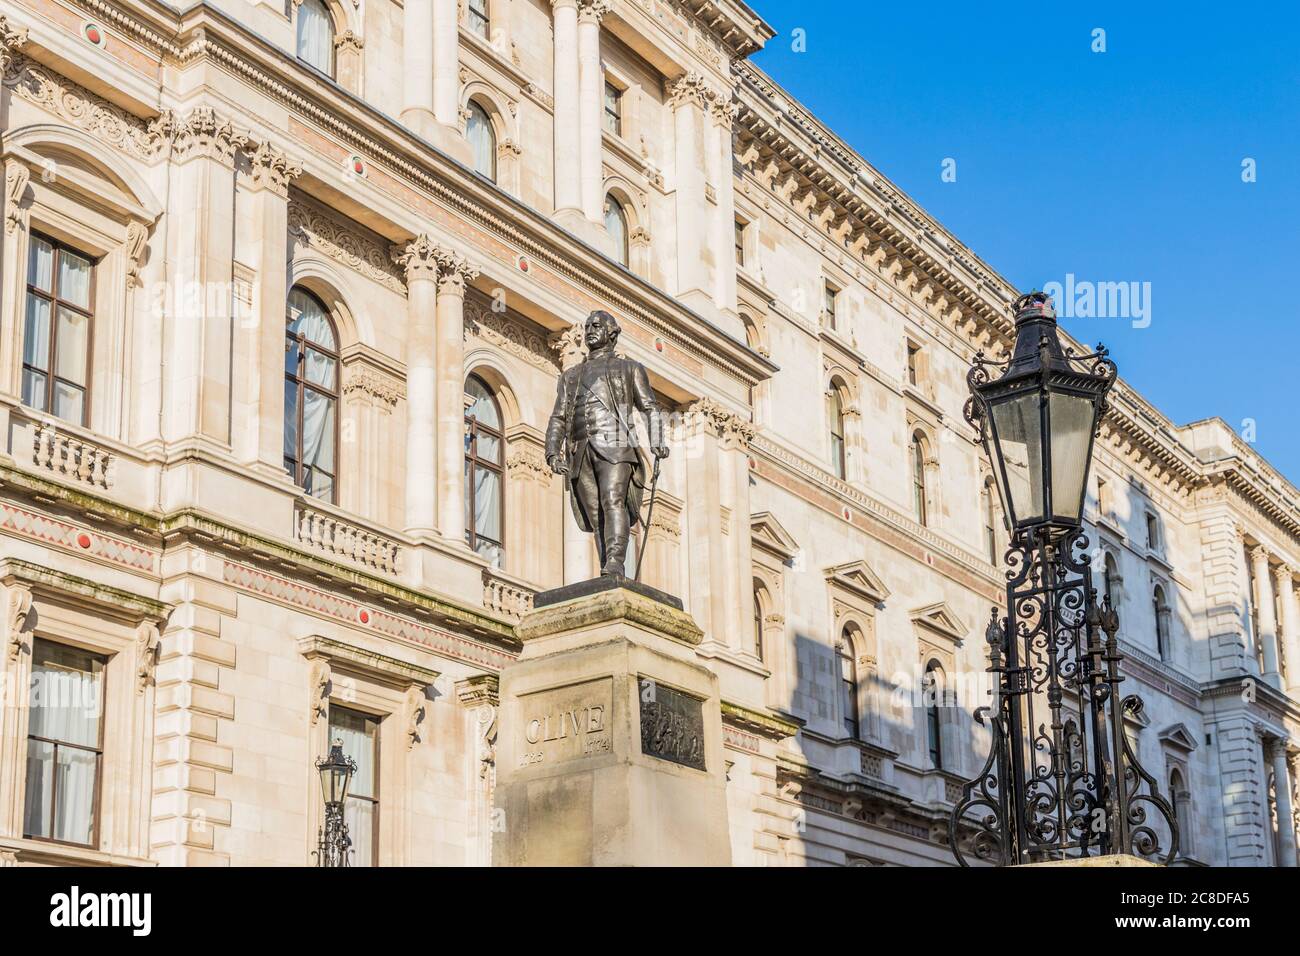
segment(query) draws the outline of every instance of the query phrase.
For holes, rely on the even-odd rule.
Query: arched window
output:
[[[333,21],[324,0],[302,0],[298,5],[296,36],[296,50],[299,59],[325,74],[333,77],[335,32]]]
[[[928,751],[931,764],[934,769],[942,769],[943,761],[942,748],[941,695],[943,694],[942,673],[937,661],[931,661],[926,668],[922,686],[925,709]]]
[[[981,493],[981,509],[984,525],[984,536],[987,556],[990,562],[996,564],[998,560],[997,549],[997,519],[995,490],[993,481],[990,477],[984,482]]]
[[[1175,816],[1179,829],[1180,855],[1191,856],[1192,817],[1191,812],[1191,796],[1181,771],[1177,766],[1170,769],[1169,779],[1170,799],[1175,811]]]
[[[912,437],[910,451],[912,479],[914,514],[917,521],[923,525],[927,525],[926,483],[925,478],[925,457],[924,442],[921,432],[915,432]]]
[[[837,478],[844,480],[846,476],[846,451],[845,428],[841,388],[837,380],[832,382],[827,395],[827,423],[830,439],[830,458],[833,472]]]
[[[498,402],[486,384],[478,376],[471,375],[467,380],[465,390],[469,401],[466,413],[465,462],[465,476],[466,540],[472,549],[485,558],[495,567],[501,567],[504,553],[503,542],[503,475],[504,445],[503,422]]]
[[[93,264],[90,259],[52,240],[32,233],[30,240],[22,363],[22,403],[34,409],[49,413],[77,425],[85,425],[87,417],[93,299]]]
[[[764,659],[763,627],[764,609],[767,604],[767,592],[765,587],[759,579],[755,578],[753,582],[753,594],[752,601],[753,607],[754,653],[760,662]]]
[[[1113,554],[1105,552],[1103,562],[1103,594],[1109,601],[1112,607],[1118,609],[1120,594],[1120,577],[1116,560]]]
[[[622,205],[611,193],[606,196],[604,215],[606,231],[614,241],[615,257],[620,264],[627,266],[629,262],[629,232],[627,216]]]
[[[338,374],[339,357],[336,330],[326,308],[315,295],[296,285],[288,296],[285,360],[284,466],[296,482],[310,495],[331,502],[336,502]]]
[[[852,627],[845,627],[842,633],[838,650],[841,675],[841,702],[845,732],[848,737],[855,740],[860,739],[860,719],[858,703],[858,679],[856,667],[854,633]]]
[[[1156,585],[1153,592],[1153,605],[1156,622],[1157,651],[1162,660],[1169,658],[1170,648],[1169,620],[1170,614],[1164,590],[1160,585]]]
[[[497,150],[496,137],[492,122],[486,110],[477,101],[470,101],[467,125],[467,138],[471,148],[473,168],[479,174],[495,183],[497,175]]]

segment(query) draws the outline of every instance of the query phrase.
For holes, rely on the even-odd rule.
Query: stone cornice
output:
[[[770,39],[775,36],[775,30],[744,3],[737,0],[672,0],[671,4],[688,15],[726,49],[731,59],[742,59],[757,51]],[[654,0],[636,0],[653,16]]]
[[[98,612],[137,622],[160,623],[170,615],[173,605],[146,596],[16,558],[0,558],[0,580],[9,586],[16,582],[40,595],[44,593],[79,600],[94,605]]]
[[[779,741],[797,734],[803,725],[803,720],[785,718],[728,701],[722,700],[720,704],[723,722],[774,741]]]

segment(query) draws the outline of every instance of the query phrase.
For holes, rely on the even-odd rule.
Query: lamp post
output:
[[[315,852],[318,867],[346,867],[350,865],[350,853],[351,843],[344,817],[344,804],[351,778],[357,767],[355,760],[343,753],[341,742],[336,740],[332,745],[328,756],[317,760],[316,764],[320,777],[325,806],[325,822],[318,832],[318,846]]]
[[[994,607],[987,631],[995,705],[976,710],[976,721],[989,726],[992,739],[988,759],[979,774],[965,785],[950,819],[950,844],[960,864],[969,865],[968,856],[1002,866],[1127,852],[1168,863],[1178,851],[1175,811],[1137,760],[1124,728],[1124,718],[1141,716],[1141,698],[1119,696],[1118,615],[1107,597],[1098,604],[1081,520],[1094,437],[1107,407],[1106,396],[1116,377],[1116,368],[1101,345],[1093,354],[1076,356],[1062,348],[1050,298],[1032,291],[1016,301],[1016,342],[1005,364],[977,355],[968,376],[967,420],[976,428],[994,472],[1012,540],[1006,555],[1006,617]]]

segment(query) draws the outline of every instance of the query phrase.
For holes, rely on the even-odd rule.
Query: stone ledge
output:
[[[1027,867],[1058,867],[1103,868],[1152,867],[1160,867],[1158,863],[1140,858],[1130,854],[1113,854],[1104,856],[1093,856],[1084,858],[1053,861],[1021,865]]]
[[[643,627],[693,648],[702,641],[703,633],[688,613],[616,585],[612,589],[536,609],[525,616],[514,629],[520,641],[526,642],[596,626],[618,622],[626,622]]]

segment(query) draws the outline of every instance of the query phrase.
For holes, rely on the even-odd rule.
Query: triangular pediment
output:
[[[881,579],[865,561],[860,560],[826,568],[825,573],[828,582],[851,592],[875,604],[882,604],[891,593]]]
[[[912,621],[930,630],[948,638],[959,646],[969,632],[969,628],[955,612],[944,601],[916,609],[911,612]]]
[[[751,515],[751,536],[752,544],[776,556],[783,562],[792,560],[799,550],[798,544],[771,512],[764,511]]]
[[[1195,738],[1183,723],[1176,723],[1162,730],[1159,735],[1160,741],[1189,753],[1195,750],[1197,745]]]

